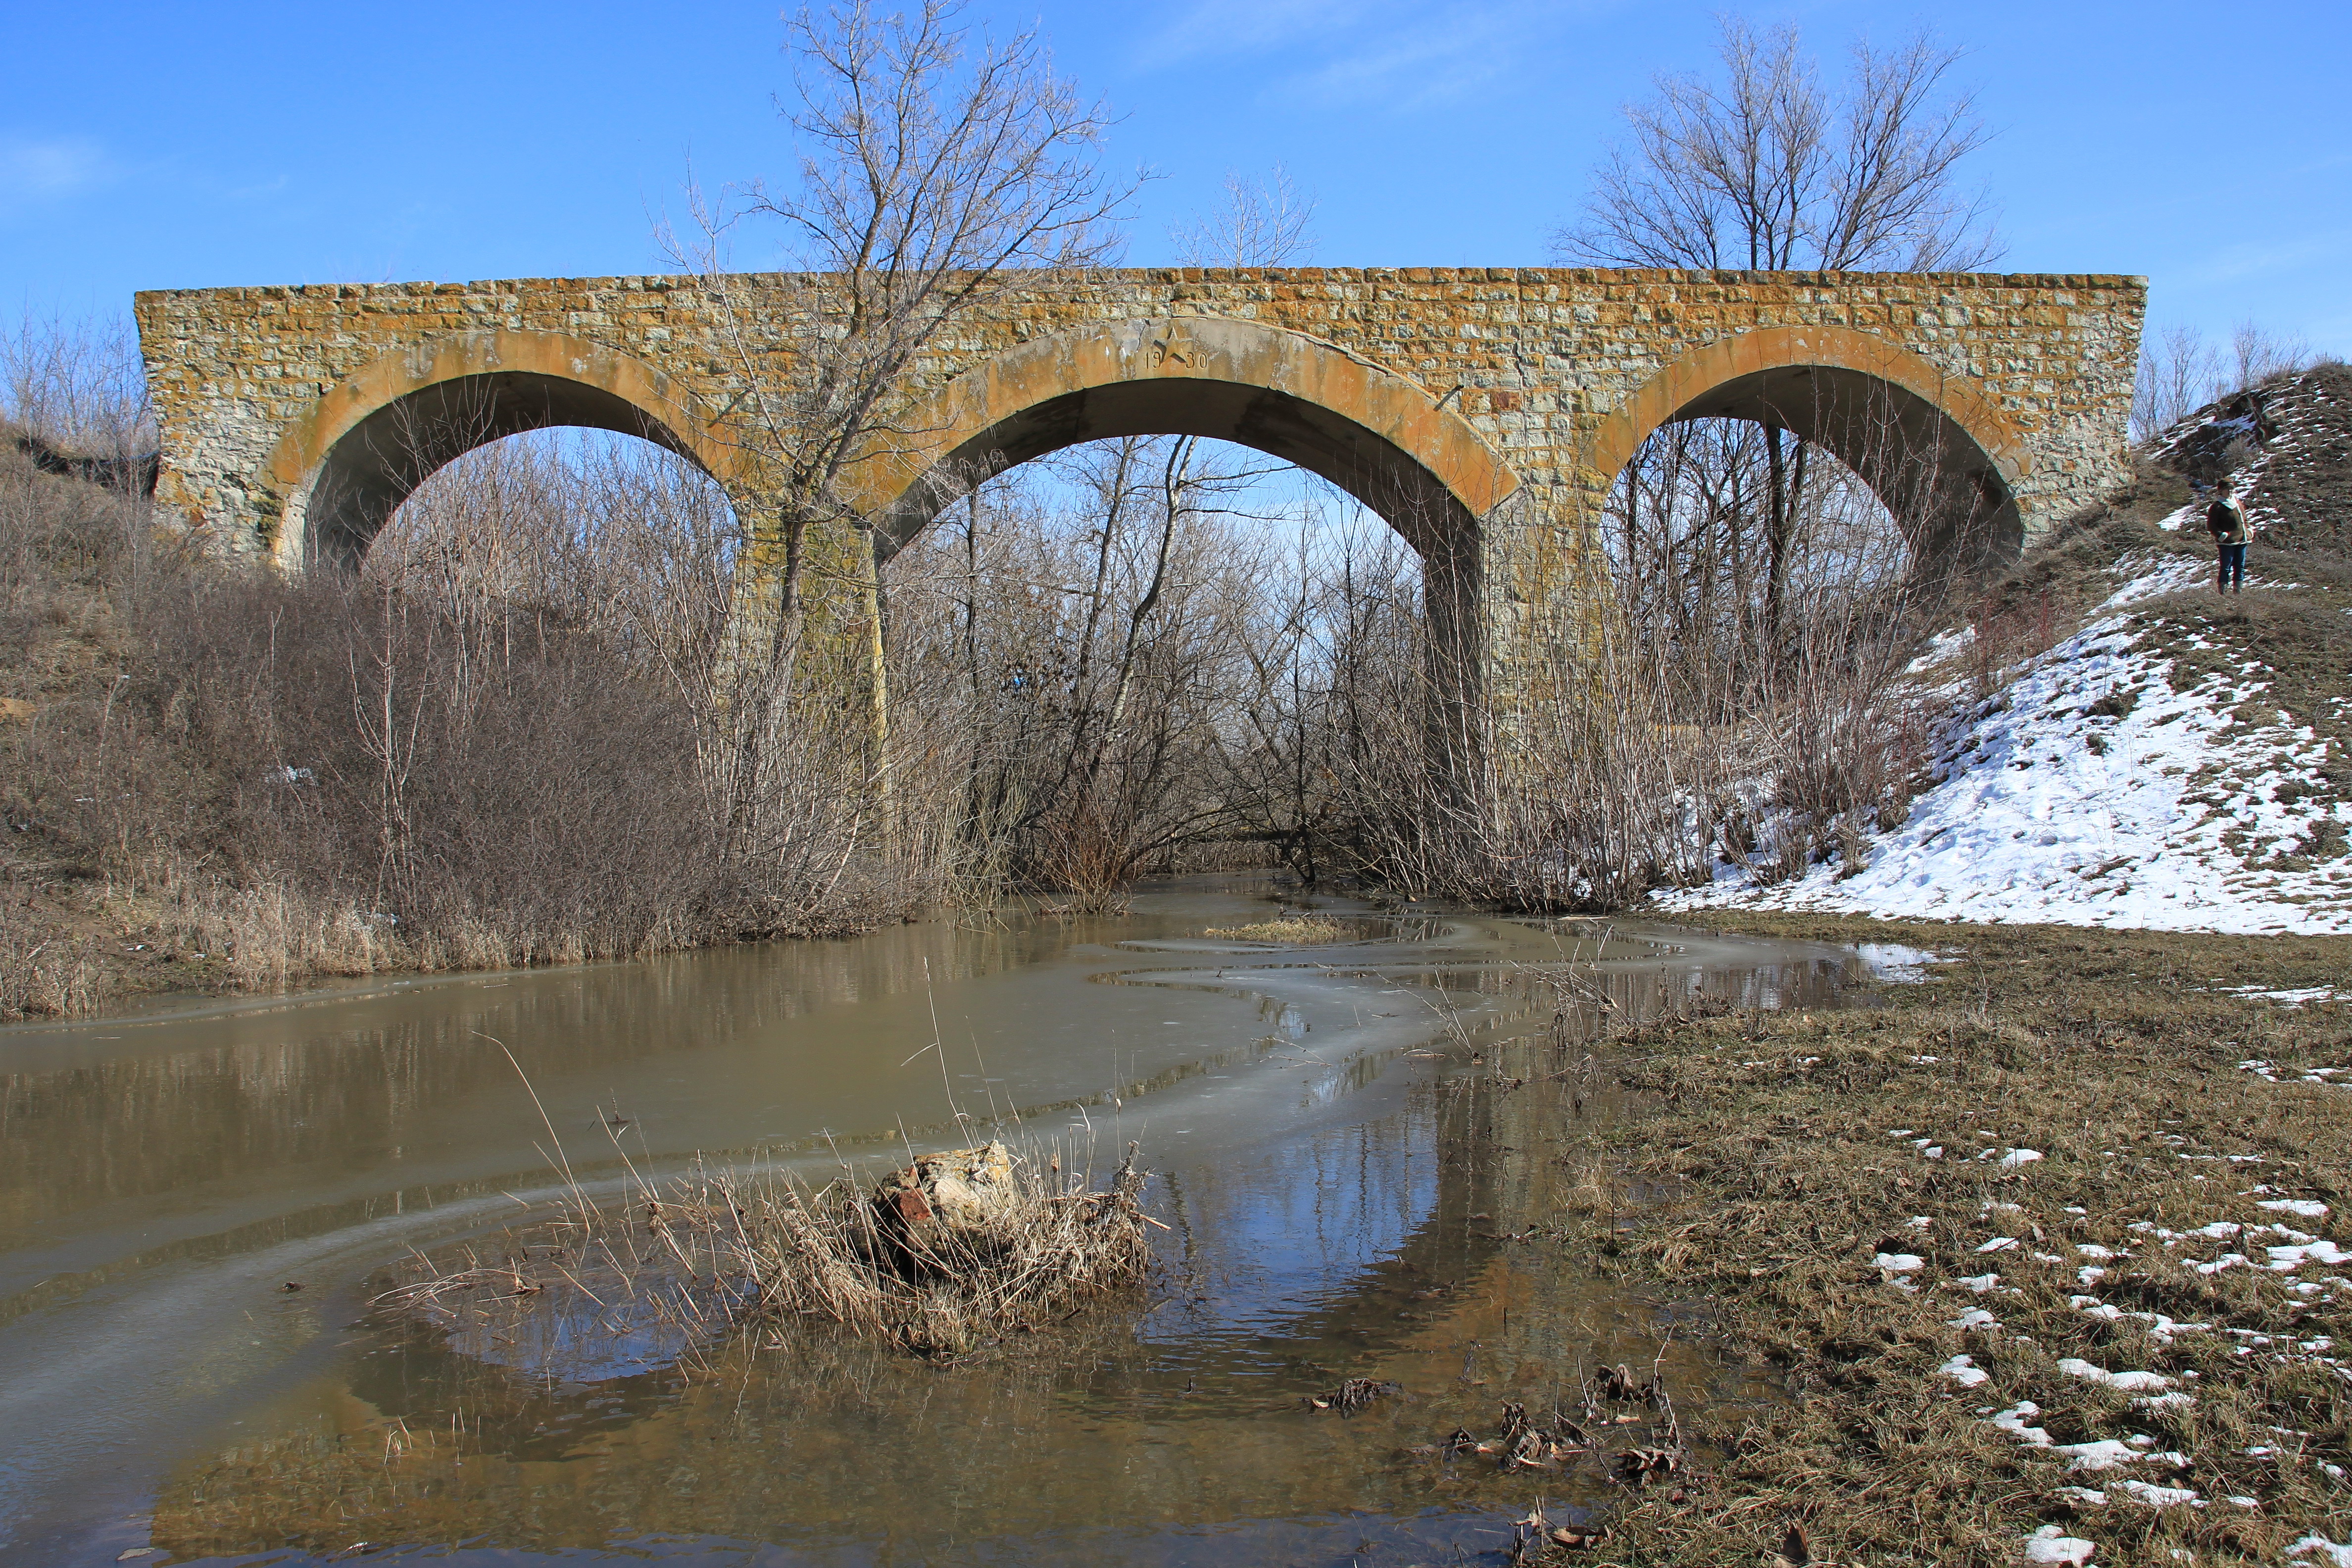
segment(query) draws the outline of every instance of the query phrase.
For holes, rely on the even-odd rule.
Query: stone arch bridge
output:
[[[1723,415],[1774,423],[1822,444],[1878,489],[1929,557],[1963,566],[2003,558],[2118,481],[2145,301],[2145,279],[2114,276],[1709,272],[1517,268],[1165,268],[1022,277],[936,338],[906,379],[897,431],[849,471],[847,498],[874,531],[840,548],[865,571],[912,536],[972,473],[1103,436],[1183,433],[1238,441],[1324,475],[1382,514],[1416,548],[1483,700],[1507,711],[1538,698],[1538,668],[1593,622],[1601,500],[1642,439],[1669,420]],[[755,624],[772,587],[756,443],[742,415],[761,384],[782,384],[823,325],[834,290],[823,275],[736,275],[717,292],[690,276],[240,288],[141,293],[135,309],[163,445],[157,497],[220,552],[297,569],[354,563],[407,492],[463,449],[530,427],[569,424],[625,431],[677,449],[725,485],[754,537],[737,620]]]

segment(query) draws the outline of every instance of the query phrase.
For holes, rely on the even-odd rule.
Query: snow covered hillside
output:
[[[1871,840],[1860,865],[1834,857],[1790,880],[1769,881],[1775,822],[1750,855],[1718,860],[1711,884],[1660,893],[1657,904],[1680,910],[1728,904],[1986,922],[2027,921],[2240,932],[2352,933],[2352,598],[2335,543],[2352,521],[2307,506],[2263,504],[2335,488],[2338,424],[2352,426],[2351,380],[2325,377],[2317,396],[2304,377],[2257,420],[2221,404],[2186,423],[2167,446],[2216,451],[2228,441],[2255,521],[2277,529],[2244,601],[2219,602],[2204,554],[2135,550],[2105,572],[2112,589],[2074,634],[2020,666],[1998,693],[1982,700],[1965,669],[1969,634],[1948,638],[1914,669],[1946,712],[1931,769],[1905,821]],[[2202,540],[2201,510],[2192,500],[2158,522]]]

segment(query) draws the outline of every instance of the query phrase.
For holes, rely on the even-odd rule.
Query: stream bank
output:
[[[1873,944],[1913,959],[1906,983],[1878,986],[1874,1005],[1826,1010],[1703,1007],[1622,1027],[1603,1054],[1611,1081],[1646,1109],[1597,1133],[1606,1162],[1659,1195],[1626,1227],[1591,1228],[1561,1245],[1633,1289],[1709,1300],[1717,1354],[1769,1373],[1788,1397],[1685,1423],[1719,1460],[1688,1479],[1679,1506],[1647,1494],[1620,1514],[1612,1562],[1753,1562],[1798,1529],[1814,1558],[1839,1563],[2280,1562],[2352,1541],[2352,1012],[2338,989],[2352,967],[2352,941],[1883,921],[1848,917],[1740,913],[1711,917],[1746,935]]]

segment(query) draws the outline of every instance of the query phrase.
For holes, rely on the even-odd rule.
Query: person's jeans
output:
[[[2246,543],[2222,543],[2218,546],[2219,557],[2217,592],[2242,591]]]

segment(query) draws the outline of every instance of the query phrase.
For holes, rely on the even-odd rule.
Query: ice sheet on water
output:
[[[1925,981],[1927,965],[1949,962],[1948,958],[1929,951],[1895,943],[1859,943],[1853,948],[1856,957],[1874,979],[1896,983],[1918,983]]]

